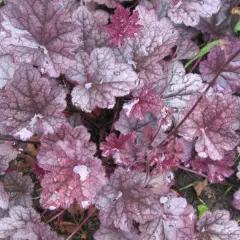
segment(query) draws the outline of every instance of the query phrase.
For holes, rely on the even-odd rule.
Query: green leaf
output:
[[[185,68],[189,67],[194,61],[208,53],[209,53],[212,48],[217,45],[220,45],[222,41],[220,40],[216,40],[211,42],[205,46],[190,60],[185,64]]]
[[[240,32],[240,19],[239,19],[236,24],[234,28],[234,32],[236,33]]]
[[[198,210],[198,217],[200,218],[205,212],[209,210],[209,209],[206,204],[201,204],[197,206]]]

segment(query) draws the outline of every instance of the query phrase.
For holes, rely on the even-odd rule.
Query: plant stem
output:
[[[193,170],[182,166],[180,165],[176,167],[185,171],[190,172],[197,175],[204,177],[204,178],[208,179],[208,176],[199,172]]]
[[[4,141],[11,141],[15,142],[14,141],[22,143],[38,144],[40,144],[40,141],[36,141],[26,140],[27,141],[19,139],[18,139],[11,136],[8,136],[0,135],[0,142],[1,140]]]
[[[89,213],[88,215],[84,220],[71,234],[66,240],[68,240],[72,239],[72,238],[77,232],[81,230],[82,226],[89,220],[89,218],[93,216],[93,214],[98,210],[94,207]]]
[[[66,211],[64,208],[63,210],[58,213],[59,214],[54,215],[51,219],[46,222],[49,223],[61,215]]]

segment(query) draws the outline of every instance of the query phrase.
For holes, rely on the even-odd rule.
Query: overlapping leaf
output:
[[[40,134],[53,132],[57,124],[60,123],[65,122],[65,118],[62,112],[66,106],[66,102],[65,100],[66,94],[62,87],[56,84],[55,80],[42,77],[36,68],[26,65],[19,68],[15,73],[13,79],[0,94],[0,119],[3,123],[7,132],[24,140],[28,139],[34,134]]]
[[[239,190],[235,192],[233,196],[234,198],[232,202],[232,204],[236,209],[240,210],[240,190]]]
[[[57,77],[67,69],[74,63],[75,58],[74,50],[76,50],[78,41],[78,26],[72,23],[64,8],[63,2],[60,0],[21,0],[17,2],[13,0],[8,0],[3,13],[4,20],[2,24],[5,29],[10,32],[10,36],[5,38],[1,43],[2,47],[8,52],[6,53],[13,55],[15,60],[19,62],[31,63],[39,67],[42,72],[47,73],[52,77]]]
[[[154,239],[163,240],[172,240],[181,239],[192,240],[194,230],[195,214],[192,206],[188,205],[186,199],[182,198],[172,197],[161,197],[160,201],[163,205],[163,214],[158,218],[152,221],[145,223],[147,224],[140,225],[141,237],[142,240],[156,240]]]
[[[239,79],[240,77],[240,43],[236,41],[236,42],[225,43],[224,47],[217,46],[213,47],[210,52],[208,56],[208,60],[202,61],[200,65],[200,70],[202,74],[203,80],[210,83],[220,70],[222,70],[217,79],[215,86],[218,91],[227,92],[225,91],[234,92],[239,91],[240,87]],[[228,62],[230,58],[235,55],[235,57],[229,62]]]
[[[20,206],[27,207],[31,207],[32,205],[32,197],[31,195],[33,191],[34,185],[30,177],[26,175],[27,176],[21,176],[18,172],[14,171],[10,172],[8,172],[5,176],[3,181],[5,190],[9,195],[9,203],[10,207],[13,206],[19,205]]]
[[[51,134],[44,136],[42,140],[43,146],[38,155],[38,162],[41,167],[50,172],[46,174],[41,182],[43,189],[41,196],[40,202],[44,208],[48,208],[53,210],[59,207],[68,208],[76,200],[83,208],[87,208],[91,203],[96,194],[101,188],[106,181],[104,168],[102,166],[100,159],[94,158],[93,156],[96,150],[95,146],[91,143],[89,143],[90,136],[86,129],[82,126],[74,128],[74,130],[69,124],[61,126],[56,132],[56,134]]]
[[[18,153],[18,151],[13,147],[12,143],[6,142],[4,142],[0,144],[0,172],[1,174],[5,172],[4,171],[8,169],[9,165],[9,162],[13,160],[17,157]]]
[[[1,211],[4,210],[8,209],[9,203],[9,196],[5,190],[4,187],[3,183],[0,182],[0,207]]]
[[[193,239],[196,240],[215,239],[232,240],[238,240],[240,236],[240,229],[237,222],[236,221],[230,220],[230,215],[228,211],[224,210],[216,210],[216,211],[212,213],[208,211],[203,214],[200,219],[197,223],[197,228],[198,232],[195,235]]]
[[[216,93],[209,97],[204,96],[195,109],[186,120],[180,129],[180,134],[188,141],[192,141],[196,139],[195,149],[198,153],[199,156],[205,158],[209,157],[213,160],[219,160],[223,159],[224,155],[224,151],[228,151],[232,150],[236,147],[239,142],[239,137],[233,130],[237,128],[239,123],[237,117],[238,109],[238,105],[236,104],[237,98],[229,94],[223,95],[219,93]],[[193,98],[184,112],[183,116],[186,114],[196,101],[196,98]]]
[[[126,95],[130,92],[130,90],[136,87],[138,76],[132,69],[129,65],[122,63],[117,63],[113,51],[109,48],[95,48],[90,55],[81,52],[77,55],[78,63],[75,68],[71,68],[67,71],[66,75],[69,80],[77,82],[79,84],[72,90],[72,101],[75,106],[80,107],[83,111],[90,112],[96,107],[105,108],[113,108],[115,104],[115,97],[118,97]]]
[[[168,15],[172,21],[176,24],[184,24],[187,26],[193,26],[191,27],[198,25],[199,21],[200,21],[200,17],[210,17],[215,13],[217,13],[220,8],[220,0],[204,0],[200,1],[196,0],[187,0],[177,1],[173,0],[169,10],[168,11]]]
[[[146,179],[146,174],[132,171],[128,172],[122,168],[118,168],[111,177],[109,183],[101,189],[96,199],[96,205],[100,211],[100,218],[103,225],[110,226],[113,224],[116,228],[119,228],[123,231],[130,231],[133,221],[140,223],[144,223],[155,218],[162,212],[158,209],[160,208],[158,201],[154,197],[153,193],[148,188],[144,188],[144,183]]]

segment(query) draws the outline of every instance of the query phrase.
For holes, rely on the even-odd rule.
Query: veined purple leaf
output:
[[[13,148],[12,143],[6,142],[4,142],[0,144],[0,174],[3,174],[5,170],[7,170],[9,166],[9,162],[13,160],[17,157],[18,153],[18,151],[17,150]]]
[[[198,232],[196,233],[195,234],[193,240],[217,239],[230,240],[238,240],[240,237],[240,227],[239,227],[237,222],[232,220],[230,220],[230,215],[228,211],[224,210],[216,210],[214,213],[207,211],[202,215],[200,219],[197,223],[197,228]]]
[[[14,59],[18,62],[30,63],[39,67],[42,73],[47,73],[52,77],[57,77],[72,65],[73,65],[75,60],[74,53],[77,47],[78,39],[78,26],[74,24],[65,10],[63,2],[60,0],[19,0],[17,3],[13,0],[8,0],[4,8],[3,16],[4,20],[2,23],[3,27],[10,32],[10,36],[5,38],[1,43],[2,47],[9,53],[14,56]]]
[[[209,181],[213,182],[217,182],[222,181],[226,178],[231,176],[234,172],[232,168],[234,164],[235,153],[233,151],[231,152],[225,153],[224,158],[221,160],[215,161],[210,158],[201,158],[198,156],[189,162],[193,168],[194,169],[201,173],[206,174],[208,175]]]
[[[120,240],[140,240],[139,235],[136,234],[131,232],[127,232],[121,231],[121,230],[114,227],[108,227],[101,225],[99,230],[94,234],[94,239],[97,240],[113,240],[111,239]]]
[[[208,97],[204,96],[198,104],[194,111],[190,115],[186,120],[180,129],[180,135],[182,135],[185,140],[190,141],[196,140],[195,149],[200,157],[205,158],[209,157],[213,160],[219,160],[223,159],[224,155],[224,151],[230,151],[234,149],[239,142],[239,137],[233,130],[237,128],[239,123],[238,118],[238,109],[237,98],[229,94],[224,95],[219,93],[215,93]],[[184,116],[194,104],[198,96],[192,98],[183,114]]]
[[[202,74],[203,80],[210,83],[221,68],[221,72],[216,81],[215,88],[219,91],[225,92],[228,91],[232,93],[238,91],[240,88],[239,77],[240,79],[240,53],[235,56],[226,66],[222,68],[222,67],[228,60],[230,58],[240,50],[240,43],[238,41],[234,42],[225,43],[225,46],[219,47],[221,46],[216,46],[212,48],[208,56],[208,60],[202,61],[200,65],[200,70]]]
[[[181,60],[190,59],[196,55],[199,51],[199,47],[192,41],[188,39],[180,39],[177,45],[176,54],[176,60]]]
[[[72,101],[75,106],[80,107],[83,111],[90,112],[96,107],[105,108],[113,108],[115,104],[115,97],[123,96],[129,94],[131,89],[135,88],[137,84],[138,78],[137,74],[134,72],[130,66],[124,63],[117,63],[113,51],[109,48],[95,48],[90,55],[83,52],[79,52],[77,56],[78,60],[76,67],[69,69],[66,74],[67,79],[79,83],[72,91]]]
[[[93,143],[89,143],[90,135],[83,126],[73,128],[67,124],[58,128],[55,134],[50,134],[43,137],[42,140],[43,145],[38,155],[38,160],[39,166],[48,171],[41,182],[43,189],[41,196],[40,202],[44,208],[47,208],[53,210],[59,207],[68,208],[76,200],[83,208],[87,208],[92,202],[96,194],[106,182],[104,169],[102,166],[100,159],[94,158],[93,155],[95,154],[96,148]]]
[[[217,13],[220,8],[220,4],[221,4],[220,0],[200,0],[202,1],[194,0],[171,0],[172,3],[168,11],[168,15],[172,21],[176,24],[180,24],[184,23],[187,26],[195,26],[199,23],[200,19],[200,17],[210,17],[215,13]]]
[[[163,240],[176,240],[181,239],[188,240],[192,240],[193,235],[194,231],[195,215],[194,210],[192,206],[188,205],[186,199],[182,198],[172,197],[160,197],[160,201],[163,205],[163,213],[160,217],[146,223],[140,226],[141,236],[140,234],[141,240],[156,240],[154,239]]]
[[[18,67],[18,65],[14,63],[12,57],[9,55],[3,55],[1,56],[0,57],[0,63],[1,61],[0,70],[0,88],[3,88],[9,81],[13,79],[13,76]]]
[[[57,86],[55,80],[42,77],[37,69],[27,65],[24,65],[17,70],[14,75],[14,79],[8,83],[4,90],[0,94],[0,119],[3,123],[7,133],[19,137],[24,140],[29,139],[34,134],[45,134],[51,132],[53,132],[57,124],[66,121],[63,113],[62,113],[66,106],[66,102],[65,100],[66,94],[64,90],[61,86]]]
[[[128,172],[121,168],[115,170],[114,175],[111,175],[109,183],[102,188],[98,195],[96,199],[96,205],[100,212],[100,218],[103,225],[110,226],[113,224],[116,228],[119,228],[123,231],[130,231],[133,221],[140,223],[145,223],[158,217],[161,213],[160,205],[149,188],[144,188],[143,185],[146,179],[146,174],[132,171]]]
[[[27,207],[31,207],[32,205],[32,198],[31,194],[33,191],[34,185],[30,177],[26,175],[27,176],[21,176],[18,172],[14,171],[10,172],[8,172],[5,176],[3,181],[5,190],[9,195],[9,203],[10,207],[13,206],[19,205],[20,206]]]
[[[0,211],[8,209],[9,205],[9,196],[7,192],[5,191],[4,186],[2,182],[0,182],[0,209],[1,209]],[[1,218],[1,213],[0,216]]]

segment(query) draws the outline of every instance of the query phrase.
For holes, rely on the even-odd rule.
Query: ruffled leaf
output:
[[[65,122],[65,118],[62,112],[66,106],[66,102],[65,100],[66,94],[61,86],[57,86],[55,81],[41,76],[38,69],[26,65],[19,68],[15,73],[13,79],[0,94],[0,121],[2,121],[8,133],[25,140],[30,138],[34,134],[45,134],[54,131],[58,123]]]

